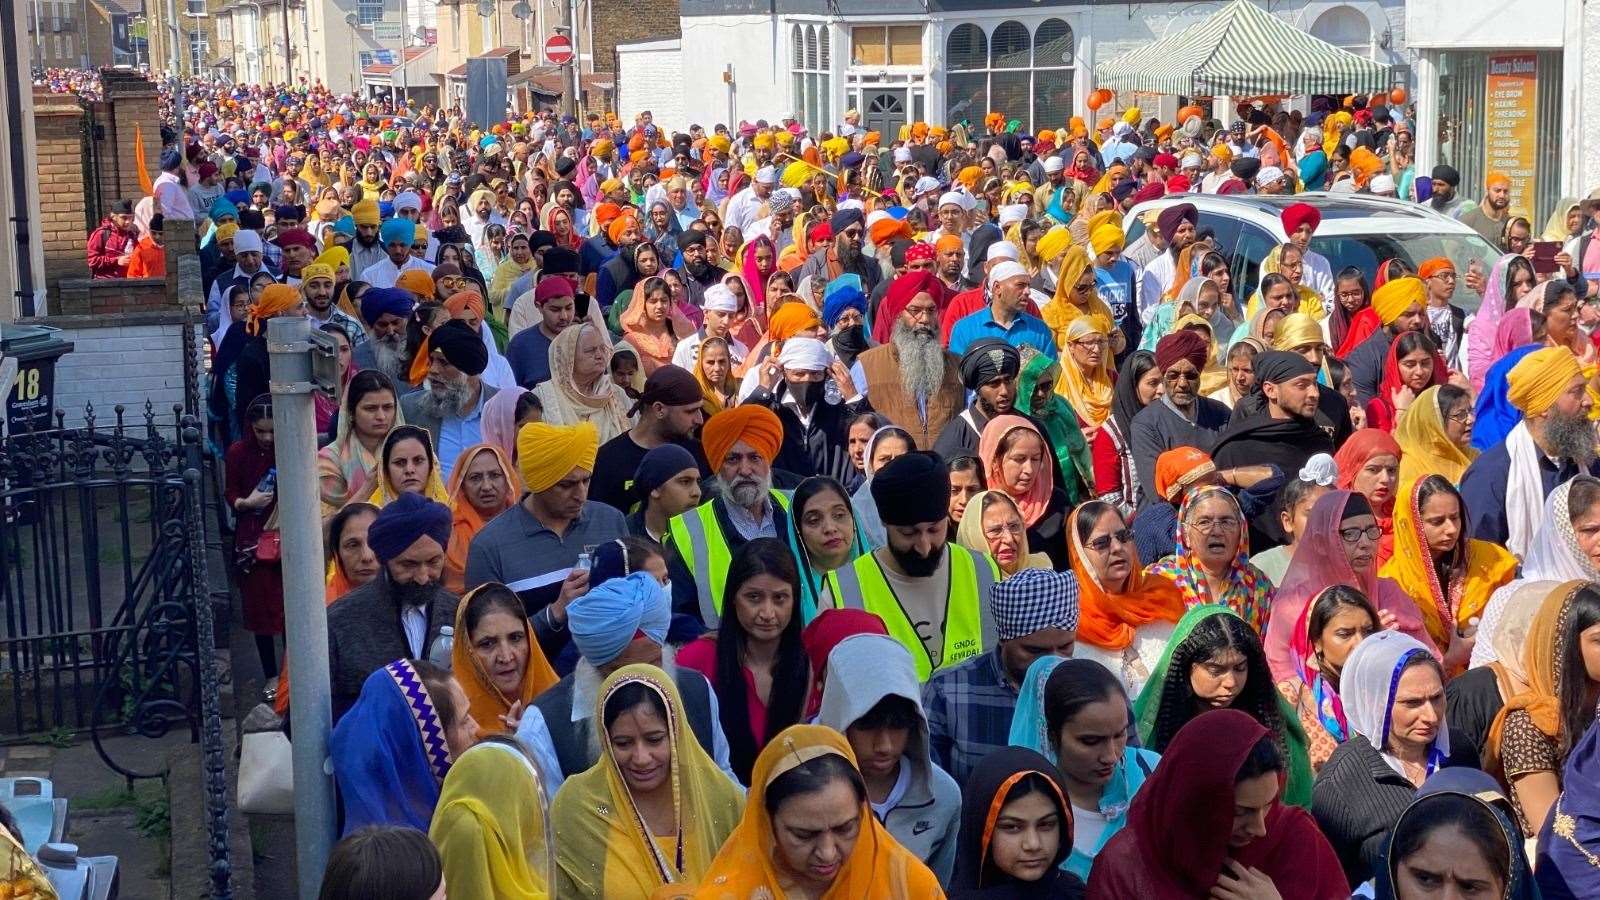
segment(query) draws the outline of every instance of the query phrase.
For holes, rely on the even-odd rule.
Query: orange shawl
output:
[[[1394,580],[1415,601],[1425,626],[1438,648],[1448,648],[1454,632],[1463,624],[1481,615],[1492,594],[1515,577],[1518,560],[1501,546],[1462,534],[1459,540],[1466,543],[1465,561],[1459,572],[1452,573],[1449,584],[1440,584],[1423,532],[1417,498],[1423,481],[1408,484],[1394,506],[1394,555],[1380,568],[1379,575]]]
[[[486,451],[493,453],[502,469],[508,485],[505,509],[516,503],[521,490],[521,480],[505,451],[496,444],[481,443],[468,448],[461,453],[451,471],[448,493],[453,519],[449,544],[447,548],[443,582],[446,589],[459,596],[464,591],[464,572],[471,540],[486,523],[486,519],[474,508],[464,493],[464,481],[467,469],[479,453]]]
[[[1078,639],[1093,646],[1114,651],[1124,650],[1131,645],[1138,627],[1157,621],[1176,622],[1185,614],[1185,604],[1180,588],[1167,576],[1146,571],[1139,560],[1136,547],[1130,544],[1131,570],[1126,591],[1121,593],[1108,591],[1086,564],[1086,549],[1079,538],[1075,522],[1082,504],[1066,518],[1066,529],[1069,533],[1071,566],[1080,587]]]
[[[507,698],[493,683],[472,649],[472,642],[466,626],[466,614],[473,596],[488,586],[504,587],[490,581],[462,597],[458,605],[455,622],[455,638],[452,649],[452,672],[467,698],[473,717],[483,734],[502,734],[507,730],[501,717],[508,713],[513,703],[520,702],[525,710],[537,696],[557,683],[559,679],[548,662],[526,616],[521,617],[529,653],[517,695]]]
[[[1564,634],[1569,609],[1576,593],[1588,585],[1583,581],[1568,581],[1556,587],[1542,600],[1529,628],[1522,650],[1522,662],[1528,690],[1508,699],[1492,723],[1485,749],[1485,770],[1505,783],[1502,748],[1506,718],[1514,711],[1526,710],[1536,728],[1562,748],[1561,756],[1580,735],[1562,735],[1560,670],[1567,651],[1566,642],[1572,637]]]

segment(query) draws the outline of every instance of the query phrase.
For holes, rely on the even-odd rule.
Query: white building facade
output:
[[[1220,2],[1111,4],[1041,0],[1026,3],[979,0],[865,0],[846,4],[825,0],[682,0],[680,65],[685,125],[797,116],[815,131],[836,126],[846,109],[859,109],[865,127],[892,135],[906,122],[980,122],[988,111],[999,111],[1031,131],[1064,125],[1072,115],[1088,115],[1085,99],[1095,88],[1094,65],[1198,22],[1224,5]],[[1402,82],[1410,76],[1410,61],[1405,50],[1403,0],[1291,0],[1274,6],[1271,13],[1335,45],[1393,67]],[[1176,112],[1176,98],[1133,98],[1155,114]],[[652,88],[624,78],[619,86],[624,100]]]

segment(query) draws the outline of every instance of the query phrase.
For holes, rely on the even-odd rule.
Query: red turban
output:
[[[1165,185],[1157,180],[1153,180],[1137,190],[1133,197],[1133,203],[1136,204],[1159,198],[1165,195],[1166,191]]]
[[[901,276],[893,281],[887,290],[873,327],[872,336],[879,344],[886,343],[891,339],[895,322],[916,295],[925,292],[931,294],[940,312],[944,311],[947,301],[945,286],[932,271],[913,271]]]
[[[1298,230],[1301,225],[1309,223],[1313,234],[1319,226],[1321,219],[1320,211],[1310,204],[1302,202],[1287,205],[1280,214],[1280,219],[1287,235],[1291,236]]]
[[[1193,330],[1181,329],[1161,338],[1156,347],[1154,355],[1157,368],[1163,372],[1178,361],[1187,360],[1198,370],[1204,368],[1209,349],[1209,343],[1206,338]]]
[[[702,430],[702,441],[708,461],[715,468],[720,468],[722,462],[736,443],[743,441],[753,449],[770,465],[778,453],[783,437],[783,425],[777,415],[766,407],[758,404],[745,404],[722,411],[706,420]]]

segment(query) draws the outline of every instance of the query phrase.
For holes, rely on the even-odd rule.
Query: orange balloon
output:
[[[1086,99],[1085,103],[1090,111],[1097,111],[1104,103],[1098,90],[1090,94]]]
[[[1389,93],[1389,99],[1393,105],[1401,105],[1407,102],[1408,97],[1408,93],[1404,88],[1396,87]]]
[[[1110,89],[1103,88],[1099,90],[1102,100],[1102,105],[1111,102],[1114,98],[1114,92]]]

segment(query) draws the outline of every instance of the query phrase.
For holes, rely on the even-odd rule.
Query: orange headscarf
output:
[[[515,504],[522,489],[522,481],[505,451],[496,444],[481,443],[467,448],[458,456],[451,471],[448,493],[453,519],[443,578],[445,588],[459,596],[464,588],[464,574],[470,542],[486,523],[486,518],[469,502],[464,489],[467,470],[479,453],[490,452],[494,455],[507,481],[506,499],[502,510]]]
[[[821,725],[794,725],[777,735],[756,758],[744,815],[711,864],[693,896],[707,900],[728,898],[783,897],[785,877],[774,859],[773,823],[765,805],[765,796],[770,784],[784,773],[810,760],[833,753],[846,759],[852,768],[859,768],[854,753],[841,733]],[[831,885],[819,900],[887,900],[906,897],[943,897],[943,890],[929,868],[895,840],[863,802],[860,811],[859,835],[852,853],[843,862]]]
[[[1113,651],[1122,651],[1132,644],[1137,628],[1156,621],[1176,622],[1184,616],[1185,608],[1182,592],[1169,577],[1144,571],[1135,546],[1130,543],[1131,569],[1125,592],[1111,592],[1101,584],[1085,561],[1086,551],[1073,524],[1085,503],[1078,506],[1067,519],[1071,553],[1071,565],[1078,582],[1080,614],[1078,632],[1079,639],[1093,646]]]
[[[1526,710],[1538,731],[1556,743],[1562,758],[1581,735],[1563,735],[1561,709],[1561,671],[1569,641],[1577,639],[1577,634],[1562,634],[1568,610],[1577,592],[1588,585],[1583,581],[1569,581],[1558,586],[1543,599],[1531,623],[1523,645],[1522,666],[1529,689],[1508,699],[1493,721],[1485,747],[1485,771],[1504,780],[1503,744],[1505,719],[1516,710]]]
[[[410,269],[400,273],[395,282],[395,286],[406,290],[414,294],[423,302],[432,301],[435,295],[435,286],[431,275],[427,272],[416,269]]]
[[[507,730],[501,717],[508,713],[513,703],[521,703],[524,709],[540,694],[557,683],[559,679],[547,660],[526,616],[521,617],[529,654],[516,696],[508,697],[497,688],[472,649],[473,643],[467,630],[466,613],[475,595],[490,587],[510,589],[489,581],[459,599],[454,626],[456,637],[451,651],[452,671],[468,701],[469,708],[482,734],[501,734]]]

